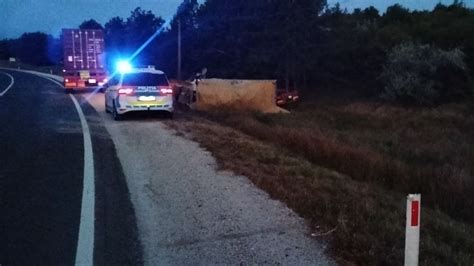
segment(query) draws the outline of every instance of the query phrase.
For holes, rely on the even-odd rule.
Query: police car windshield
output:
[[[130,73],[132,74],[127,74],[123,75],[123,77],[121,81],[122,85],[131,86],[168,86],[168,82],[166,77],[164,74],[148,73]]]

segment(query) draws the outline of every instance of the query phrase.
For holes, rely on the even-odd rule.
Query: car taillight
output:
[[[160,91],[162,94],[173,94],[173,90],[169,88],[161,88]]]
[[[131,88],[122,88],[118,90],[118,93],[121,94],[131,94],[135,91]]]

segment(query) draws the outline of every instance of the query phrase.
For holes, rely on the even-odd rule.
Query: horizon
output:
[[[168,20],[172,18],[182,0],[143,0],[127,1],[123,0],[107,1],[102,1],[95,3],[94,9],[84,10],[85,13],[75,16],[69,14],[61,15],[64,10],[72,10],[81,3],[64,2],[61,0],[42,2],[27,0],[18,1],[12,0],[0,0],[5,11],[0,14],[0,20],[4,22],[0,31],[0,39],[12,39],[19,38],[22,34],[32,32],[42,32],[57,37],[59,36],[62,28],[76,28],[84,21],[93,19],[103,25],[113,17],[118,16],[126,19],[136,7],[140,7],[145,10],[151,10],[155,16]],[[328,5],[333,6],[339,2],[342,8],[352,12],[356,8],[364,8],[373,6],[379,10],[380,14],[385,13],[387,7],[398,3],[412,10],[432,10],[438,2],[447,5],[453,4],[453,0],[402,0],[396,1],[386,0],[382,1],[368,0],[328,0]],[[43,12],[53,12],[61,14],[44,20]],[[474,0],[465,0],[464,2],[469,8],[474,8]],[[28,21],[19,21],[14,19],[18,17],[28,17],[31,23],[23,24]],[[91,5],[91,0],[81,0],[84,5]]]
[[[439,3],[446,5],[451,5],[455,0],[400,0],[396,1],[384,0],[327,0],[328,4],[335,5],[338,1],[342,8],[346,8],[350,13],[356,8],[361,8],[363,9],[370,6],[373,6],[379,10],[380,14],[385,13],[387,7],[391,6],[397,3],[405,7],[410,9],[410,11],[417,10],[432,10]],[[474,0],[465,0],[461,2],[464,2],[469,8],[474,8]]]

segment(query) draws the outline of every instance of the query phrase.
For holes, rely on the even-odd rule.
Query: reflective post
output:
[[[410,194],[407,198],[406,222],[405,257],[405,266],[418,266],[419,258],[419,251],[420,229],[421,200],[421,194]]]

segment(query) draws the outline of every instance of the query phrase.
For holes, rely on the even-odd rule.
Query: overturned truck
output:
[[[213,79],[203,79],[197,84],[194,82],[189,82],[184,84],[180,84],[178,91],[177,99],[180,104],[184,104],[198,111],[214,111],[219,110],[251,112],[276,113],[289,112],[281,108],[276,105],[276,81],[272,80],[235,80]]]

